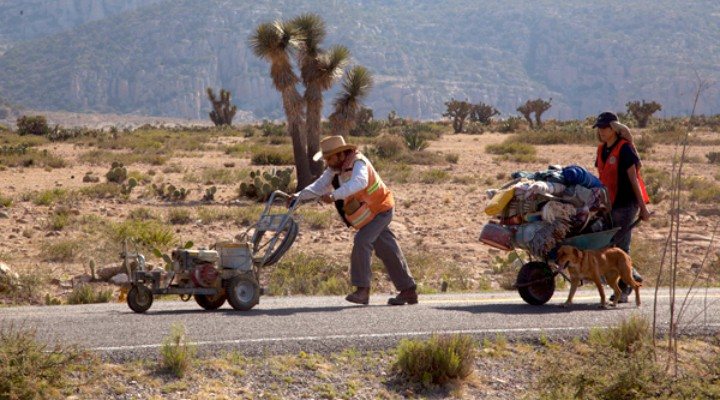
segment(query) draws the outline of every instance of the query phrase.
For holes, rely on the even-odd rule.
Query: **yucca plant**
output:
[[[361,102],[368,94],[373,85],[373,80],[372,75],[367,68],[357,65],[348,71],[343,80],[340,92],[334,101],[334,111],[329,118],[333,131],[344,136],[348,135],[350,130],[354,127],[356,119],[356,114],[361,106]]]
[[[321,125],[323,102],[323,92],[331,88],[337,80],[342,77],[343,69],[347,63],[351,53],[346,47],[338,45],[332,47],[327,51],[323,50],[320,46],[326,35],[325,24],[319,14],[307,13],[294,18],[290,23],[300,34],[303,45],[297,53],[302,79],[305,89],[304,97],[306,108],[306,126],[308,155],[312,156],[320,149],[319,144],[322,130]],[[310,161],[310,166],[313,176],[319,176],[322,172],[322,163]]]
[[[312,179],[307,148],[307,139],[305,135],[305,105],[302,97],[295,86],[301,81],[292,68],[291,57],[300,45],[303,37],[293,24],[277,20],[273,23],[261,23],[250,37],[250,45],[255,55],[270,63],[270,74],[274,85],[281,95],[288,124],[288,132],[292,139],[294,156],[299,188],[307,186]]]

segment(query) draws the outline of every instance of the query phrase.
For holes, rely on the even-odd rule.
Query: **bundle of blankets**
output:
[[[544,258],[568,236],[588,232],[595,232],[605,229],[603,217],[610,208],[606,191],[599,179],[584,168],[576,165],[564,166],[549,166],[548,170],[535,172],[519,171],[512,174],[513,180],[498,189],[491,189],[486,192],[489,199],[485,212],[495,218],[483,228],[480,239],[487,244],[503,249],[518,248],[526,250],[535,257]]]

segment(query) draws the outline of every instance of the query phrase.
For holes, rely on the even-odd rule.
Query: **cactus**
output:
[[[178,188],[171,184],[167,185],[164,183],[159,186],[155,184],[152,185],[152,188],[156,196],[164,200],[169,201],[180,201],[185,200],[191,191],[190,189]]]
[[[121,193],[125,195],[129,195],[132,191],[138,184],[137,180],[134,178],[130,178],[126,184],[122,184],[121,187]]]
[[[214,197],[217,191],[216,185],[206,189],[202,200],[207,202],[211,202],[214,201]]]
[[[116,183],[121,184],[127,179],[127,170],[122,163],[113,162],[110,170],[106,175],[108,182],[112,182]]]
[[[290,191],[290,186],[292,182],[292,168],[286,169],[274,169],[263,172],[259,170],[255,171],[251,171],[249,181],[240,183],[239,192],[239,196],[255,199],[261,202],[267,200],[274,190],[279,190],[287,192]]]

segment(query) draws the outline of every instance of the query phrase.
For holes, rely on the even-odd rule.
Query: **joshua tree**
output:
[[[208,97],[212,104],[213,108],[209,115],[213,123],[217,126],[225,125],[232,126],[232,120],[236,114],[237,108],[235,105],[231,105],[231,93],[222,88],[220,94],[220,99],[217,99],[211,87],[207,87],[207,93]]]
[[[459,133],[463,132],[465,120],[469,117],[472,110],[473,105],[465,101],[460,101],[452,99],[445,103],[447,110],[443,115],[444,116],[452,119],[453,128],[455,133]]]
[[[329,90],[338,79],[342,77],[343,69],[347,63],[350,56],[349,50],[343,46],[334,46],[328,51],[321,50],[320,45],[326,35],[324,22],[320,16],[310,13],[306,13],[294,18],[290,23],[300,35],[303,45],[297,53],[301,74],[302,81],[305,87],[304,99],[306,104],[306,117],[307,149],[308,155],[312,156],[318,151],[321,133],[321,125],[323,102],[323,92]],[[315,177],[321,175],[323,168],[323,163],[310,160],[311,172]]]
[[[334,111],[329,118],[333,131],[347,137],[350,131],[356,124],[356,115],[361,106],[361,100],[366,97],[373,85],[373,81],[371,73],[364,66],[354,66],[345,76],[342,82],[342,88],[333,103],[334,107]]]
[[[519,107],[517,109],[529,123],[530,128],[538,127],[537,128],[542,127],[542,122],[541,117],[544,112],[551,108],[551,104],[552,98],[547,101],[540,98],[533,100],[529,100],[525,103]],[[533,122],[530,116],[533,113],[535,113],[535,125],[533,125]]]
[[[662,109],[662,105],[654,101],[649,102],[643,101],[633,101],[626,104],[627,109],[630,114],[632,114],[638,123],[638,128],[646,128],[650,117],[656,112]]]
[[[250,44],[256,56],[270,62],[270,74],[275,87],[281,94],[284,110],[288,124],[288,132],[292,139],[294,156],[298,182],[298,189],[303,188],[311,182],[312,178],[310,168],[305,130],[305,107],[302,97],[295,87],[300,80],[293,70],[290,56],[299,43],[300,36],[295,28],[290,24],[280,21],[272,23],[263,23],[258,26],[250,39]]]
[[[528,101],[520,106],[516,109],[525,119],[528,123],[530,128],[532,129],[534,127],[532,118],[531,117],[532,111],[530,108],[530,102],[528,99]]]
[[[470,121],[486,125],[490,124],[490,118],[501,113],[498,110],[491,106],[481,102],[472,106],[471,111],[469,117]]]

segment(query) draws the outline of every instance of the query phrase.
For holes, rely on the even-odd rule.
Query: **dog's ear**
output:
[[[572,248],[573,255],[579,259],[583,258],[582,257],[582,253],[579,249],[575,248]]]

